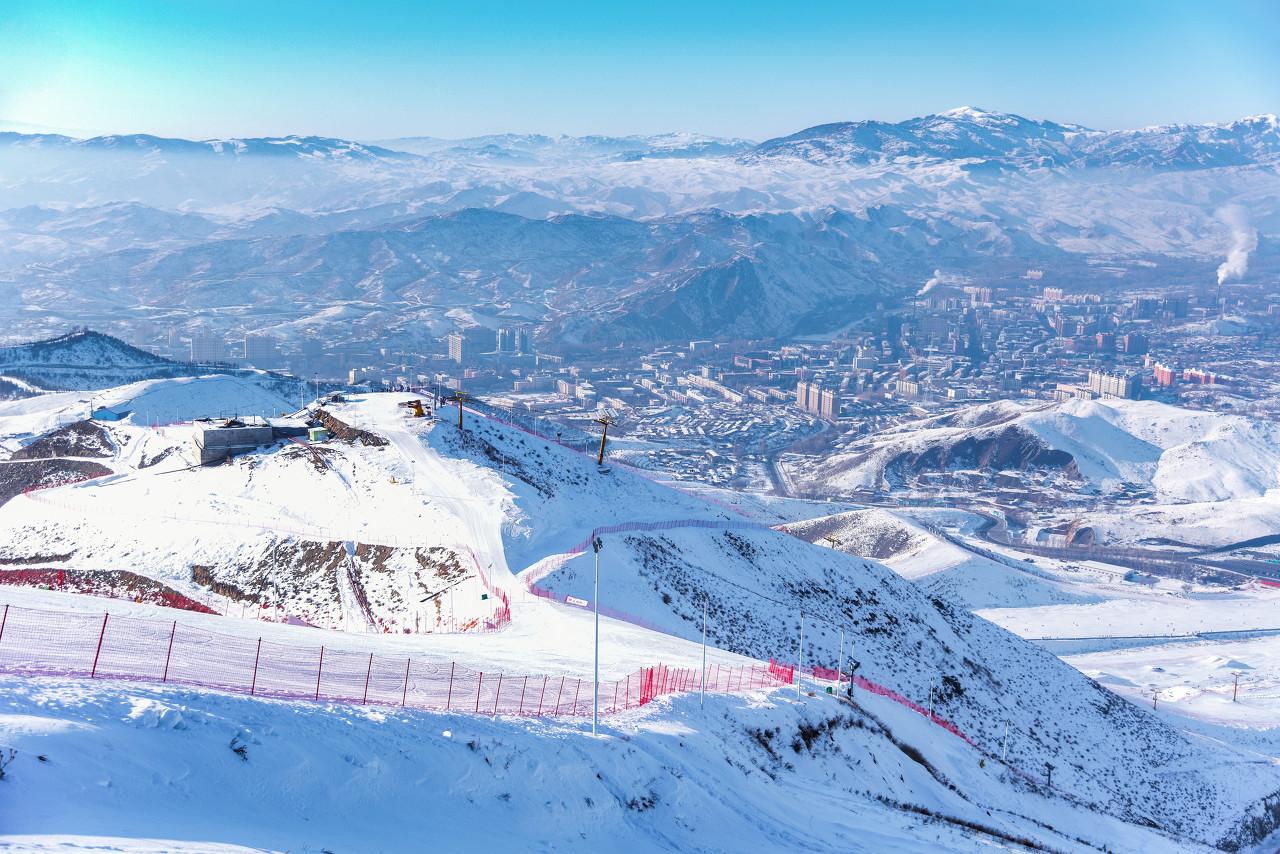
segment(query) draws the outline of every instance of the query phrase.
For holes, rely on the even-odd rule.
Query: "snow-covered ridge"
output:
[[[913,473],[988,466],[1016,470],[1043,468],[1062,472],[1096,491],[1111,493],[1133,485],[1149,488],[1162,501],[1199,502],[1261,497],[1280,487],[1280,425],[1236,415],[1190,410],[1153,401],[1098,401],[1070,400],[1054,404],[1001,402],[968,408],[957,413],[918,421],[874,434],[810,467],[814,482],[838,491],[881,489],[887,478],[902,477]]]
[[[1098,131],[1079,126],[966,107],[900,122],[862,121],[821,125],[762,143],[741,157],[749,163],[788,157],[823,164],[861,165],[905,159],[989,161],[1015,167],[1079,167],[1138,166],[1152,168],[1191,169],[1252,164],[1272,164],[1280,160],[1280,136],[1275,115],[1255,116],[1220,124],[1155,126],[1136,130]]]
[[[391,159],[400,160],[412,158],[411,154],[345,140],[313,136],[297,136],[232,139],[193,140],[159,137],[147,134],[109,135],[81,139],[53,134],[25,134],[5,132],[0,134],[0,146],[92,152],[117,152],[144,155],[240,157],[284,157],[361,160]]]
[[[967,106],[897,122],[869,120],[828,123],[756,144],[744,139],[678,133],[633,136],[501,134],[463,139],[408,137],[369,143],[312,136],[187,140],[140,134],[103,136],[81,139],[51,134],[0,133],[0,146],[195,157],[285,157],[347,161],[402,161],[424,157],[514,165],[591,160],[626,160],[650,158],[738,158],[754,164],[776,158],[796,158],[816,163],[863,164],[905,158],[956,160],[989,159],[1020,166],[1082,166],[1135,165],[1181,169],[1275,162],[1280,155],[1280,130],[1272,113],[1221,123],[1159,125],[1130,130],[1100,131],[1074,125]]]

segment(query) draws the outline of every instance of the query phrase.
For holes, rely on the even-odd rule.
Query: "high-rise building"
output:
[[[278,347],[277,340],[272,336],[264,334],[256,334],[248,333],[244,336],[243,347],[243,357],[246,363],[258,367],[274,364],[278,357]]]
[[[1124,335],[1121,339],[1121,348],[1124,353],[1132,355],[1142,355],[1146,354],[1149,346],[1149,342],[1146,336],[1140,333],[1131,332]]]
[[[1138,399],[1141,394],[1141,384],[1140,377],[1134,372],[1115,372],[1091,371],[1088,376],[1088,390],[1105,399]]]
[[[895,394],[900,397],[908,399],[917,399],[921,397],[922,388],[919,382],[902,378],[898,378],[895,383]]]
[[[465,359],[469,359],[480,353],[488,353],[494,351],[498,340],[493,330],[478,326],[473,326],[465,329],[452,331],[447,337],[449,358],[460,365]]]
[[[223,337],[215,334],[198,332],[193,334],[190,341],[190,361],[196,363],[205,363],[220,362],[226,360],[226,343]]]
[[[838,397],[835,389],[823,389],[819,392],[818,413],[821,417],[834,420],[839,413]]]

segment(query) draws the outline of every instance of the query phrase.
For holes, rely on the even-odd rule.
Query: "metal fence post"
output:
[[[500,695],[503,678],[503,674],[500,672],[495,698],[493,716],[494,718],[498,712],[498,707],[500,703]]]
[[[367,703],[368,688],[371,674],[371,669],[373,657],[373,653],[370,653],[366,676],[366,680],[362,700],[362,705]]]
[[[475,705],[475,713],[479,713],[479,704],[482,684],[483,682],[483,670],[479,674],[479,675]]]
[[[103,643],[108,618],[108,614],[104,613],[104,618],[91,671],[91,678],[96,678],[96,671]]]
[[[256,676],[258,669],[262,640],[260,637],[257,642],[257,649],[255,655],[255,660],[251,684],[251,697],[256,693]]]
[[[405,707],[407,700],[407,689],[409,682],[411,662],[411,658],[406,658],[406,668],[404,682],[404,688],[402,694],[402,708]]]
[[[454,674],[456,663],[451,662],[450,674],[446,702],[446,712],[450,709],[451,702],[452,686],[454,678]]]
[[[162,682],[167,682],[167,675],[169,668],[176,630],[176,619],[172,625],[164,669],[162,678]]]
[[[320,686],[325,649],[323,645],[320,649],[320,655],[316,681],[315,696],[315,700],[318,701],[320,696]]]
[[[9,605],[6,603],[4,610],[3,617],[0,617],[0,641],[2,641],[5,625],[7,622],[7,616],[9,609]]]

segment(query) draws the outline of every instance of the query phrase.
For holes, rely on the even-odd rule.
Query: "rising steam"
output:
[[[935,270],[932,277],[925,282],[922,288],[918,291],[917,296],[922,296],[926,294],[942,282],[943,274],[941,270]]]
[[[1258,240],[1257,231],[1249,225],[1247,212],[1240,205],[1231,205],[1218,210],[1218,217],[1231,228],[1231,245],[1226,259],[1217,269],[1217,281],[1220,286],[1230,279],[1241,279],[1247,272],[1249,255],[1256,249]]]

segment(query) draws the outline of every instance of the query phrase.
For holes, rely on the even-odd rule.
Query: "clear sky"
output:
[[[966,104],[1103,128],[1181,121],[1220,121],[1280,109],[1280,0],[1106,0],[972,0],[880,2],[722,2],[559,2],[555,0],[383,3],[273,0],[181,2],[0,0],[0,123],[91,132],[142,132],[198,138],[309,133],[364,139],[412,135],[453,137],[506,131],[622,134],[684,130],[761,139],[825,122],[866,118],[897,120]]]

